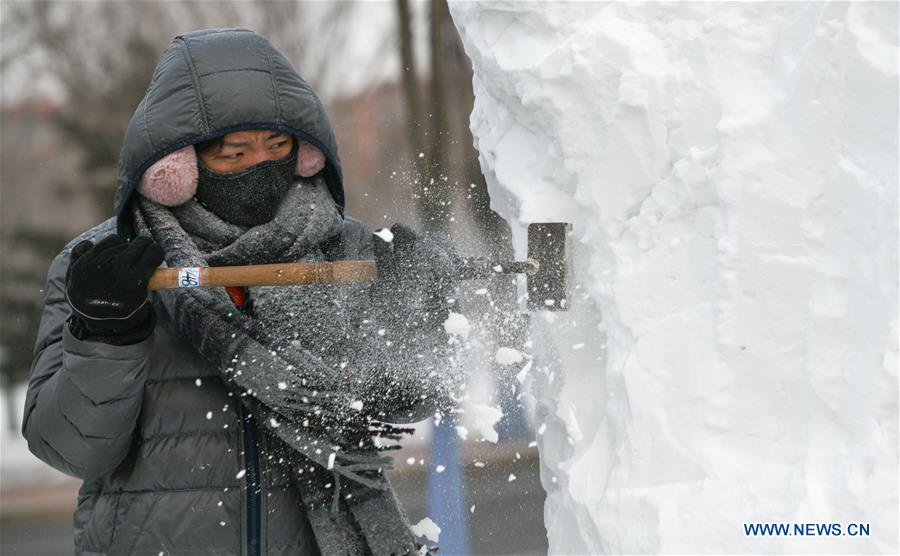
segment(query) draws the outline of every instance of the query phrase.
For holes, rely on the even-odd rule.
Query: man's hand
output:
[[[371,290],[373,304],[393,311],[396,315],[409,320],[403,324],[411,327],[421,324],[443,324],[456,298],[457,277],[456,258],[452,247],[448,241],[419,234],[403,224],[394,224],[388,233],[383,229],[374,234],[374,250],[378,277]],[[392,239],[387,242],[382,236]]]
[[[73,248],[66,277],[66,296],[75,313],[90,336],[112,337],[126,335],[132,340],[135,332],[144,339],[153,329],[145,330],[152,319],[152,309],[148,302],[148,282],[154,271],[164,260],[164,250],[150,238],[141,236],[129,243],[113,233],[95,244],[88,240],[82,241]]]

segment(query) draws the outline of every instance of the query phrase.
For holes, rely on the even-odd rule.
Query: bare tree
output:
[[[422,136],[421,129],[423,120],[419,89],[419,82],[414,53],[414,48],[412,28],[412,17],[410,12],[408,0],[394,0],[398,17],[398,29],[401,65],[401,73],[407,109],[407,123],[411,152],[411,157],[414,162],[418,159],[418,153],[422,146]]]

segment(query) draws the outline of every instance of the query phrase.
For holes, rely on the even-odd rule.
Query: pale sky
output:
[[[344,70],[332,73],[326,82],[315,84],[319,93],[325,97],[352,95],[369,84],[391,79],[399,75],[400,63],[396,47],[387,49],[383,56],[376,56],[375,46],[383,43],[383,38],[396,32],[396,15],[394,2],[390,0],[367,0],[353,2],[349,14],[353,31],[342,45],[323,45],[334,59],[334,64]],[[18,63],[14,61],[0,73],[0,99],[5,104],[12,104],[31,96],[61,99],[61,88],[50,78],[36,78],[33,69],[34,57],[41,54],[32,51]],[[427,2],[420,0],[411,2],[414,21],[414,38],[416,42],[419,68],[426,67],[427,47],[426,32]],[[10,45],[0,34],[0,48],[7,49]],[[0,5],[7,4],[7,0],[1,0]]]

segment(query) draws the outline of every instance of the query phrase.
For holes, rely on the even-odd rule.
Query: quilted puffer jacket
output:
[[[133,237],[129,206],[142,173],[157,160],[185,146],[241,129],[279,129],[314,143],[326,156],[325,178],[335,202],[343,212],[344,197],[336,145],[325,110],[315,93],[277,49],[261,36],[245,29],[199,31],[176,37],[162,57],[146,93],[130,122],[121,152],[115,206],[117,216],[76,237],[53,261],[47,277],[44,309],[31,369],[22,430],[32,452],[54,468],[84,480],[74,517],[76,553],[88,555],[156,554],[315,555],[319,550],[295,488],[289,481],[290,463],[279,442],[250,415],[216,371],[175,329],[153,294],[157,320],[154,334],[138,344],[118,346],[76,338],[65,323],[71,312],[63,290],[71,248],[83,239],[98,239],[113,232]],[[336,258],[372,259],[372,230],[346,215]]]

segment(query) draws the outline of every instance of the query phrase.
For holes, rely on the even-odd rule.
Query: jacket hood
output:
[[[332,196],[343,216],[344,197],[341,166],[335,138],[326,111],[319,97],[280,51],[265,37],[247,29],[209,29],[192,32],[176,37],[164,53],[153,74],[150,85],[130,120],[119,157],[115,210],[118,234],[130,238],[134,234],[128,206],[144,173],[154,162],[183,147],[232,132],[251,129],[269,129],[285,131],[313,143],[326,157],[325,178]]]

